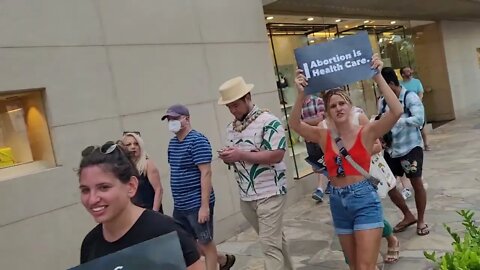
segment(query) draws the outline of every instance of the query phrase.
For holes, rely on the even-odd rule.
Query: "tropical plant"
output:
[[[463,219],[462,225],[464,226],[465,232],[463,240],[458,233],[452,231],[451,227],[444,224],[445,229],[453,239],[452,245],[453,247],[453,252],[448,252],[441,257],[437,257],[436,252],[429,253],[425,251],[424,256],[435,263],[436,263],[440,270],[480,270],[480,230],[478,226],[476,226],[473,212],[469,210],[456,211]]]

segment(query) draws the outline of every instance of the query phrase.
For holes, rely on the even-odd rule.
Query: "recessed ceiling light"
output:
[[[307,17],[307,21],[313,21],[315,19],[313,17],[309,17],[308,19]]]
[[[347,25],[343,26],[346,28],[349,28],[349,26]]]
[[[340,23],[338,22],[342,22],[342,19],[336,19],[335,22]]]
[[[371,22],[369,20],[365,20],[364,23],[366,24]]]
[[[397,21],[391,21],[390,24],[392,24],[392,25],[397,23],[395,22]]]
[[[272,20],[275,18],[273,16],[269,16],[265,18],[268,20]]]

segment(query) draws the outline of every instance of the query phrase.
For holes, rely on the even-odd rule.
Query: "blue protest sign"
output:
[[[370,78],[374,75],[376,71],[371,69],[372,48],[366,31],[362,31],[355,35],[342,38],[327,42],[295,49],[295,55],[298,67],[303,70],[305,75],[308,80],[308,85],[305,90],[305,94],[312,94],[348,84],[361,80]]]

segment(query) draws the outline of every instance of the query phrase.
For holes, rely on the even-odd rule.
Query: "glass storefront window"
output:
[[[377,38],[380,51],[382,58],[386,60],[387,64],[395,69],[399,69],[404,66],[415,67],[414,44],[411,38],[412,36],[406,34],[404,27],[398,27],[397,29],[390,31],[384,32],[377,34]]]
[[[287,123],[293,103],[296,99],[297,93],[293,84],[294,80],[296,64],[294,49],[301,47],[328,41],[338,37],[356,34],[360,31],[368,31],[373,52],[380,54],[386,66],[390,66],[398,70],[403,66],[415,66],[413,42],[410,35],[406,35],[405,26],[392,24],[388,25],[374,24],[370,21],[362,25],[350,27],[344,24],[340,32],[338,24],[267,23],[267,29],[271,44],[271,52],[273,56],[279,94],[280,104],[283,114],[282,118],[289,137],[289,154],[293,158],[295,169],[294,177],[298,179],[312,173],[311,167],[304,159],[308,156],[304,140],[288,127]],[[362,108],[369,117],[377,114],[377,102],[379,95],[373,80],[364,80],[344,86],[352,100],[355,106]]]
[[[294,131],[289,128],[287,123],[293,104],[296,100],[297,94],[294,84],[295,73],[297,64],[295,59],[294,52],[296,48],[303,47],[311,44],[324,42],[335,38],[336,34],[338,30],[335,24],[267,24],[271,46],[271,52],[273,56],[280,102],[280,106],[283,114],[281,118],[288,134],[289,146],[289,155],[293,159],[295,168],[294,177],[298,179],[313,173],[311,166],[305,160],[308,155],[305,140]]]
[[[30,90],[28,91],[22,91],[8,92],[0,94],[0,180],[7,176],[15,176],[15,169],[26,171],[35,168],[47,168],[55,166],[54,156],[51,144],[49,129],[45,112],[43,98],[43,90]]]

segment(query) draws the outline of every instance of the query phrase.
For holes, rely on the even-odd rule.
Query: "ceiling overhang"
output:
[[[451,20],[480,21],[480,0],[404,0],[400,1],[362,0],[344,0],[340,1],[336,0],[284,0],[270,1],[266,0],[264,8],[265,14],[299,15],[314,16],[337,16],[355,18],[365,18],[417,20]]]

